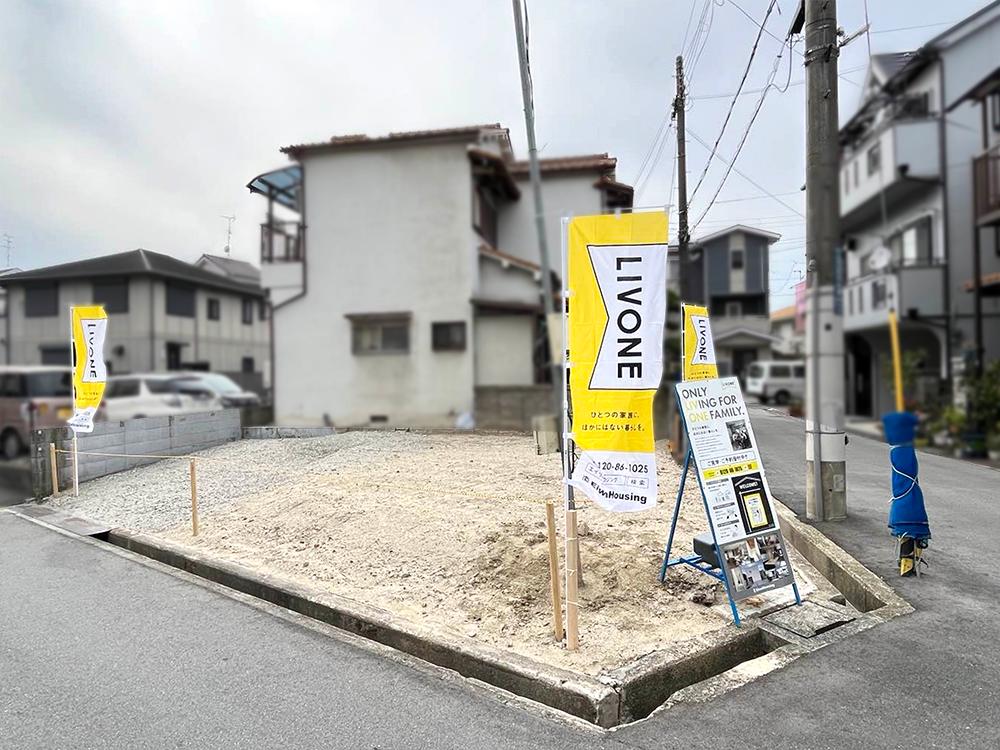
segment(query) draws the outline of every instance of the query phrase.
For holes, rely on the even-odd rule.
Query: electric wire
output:
[[[727,168],[713,196],[694,225],[693,232],[707,215],[727,181],[744,146],[751,130],[762,108],[767,95],[772,87],[781,92],[788,90],[787,81],[784,88],[774,86],[773,81],[780,65],[780,61],[785,49],[784,44],[781,51],[776,58],[768,82],[758,101],[755,109],[743,133],[732,160],[728,163]],[[789,66],[788,78],[790,82],[791,66]],[[791,43],[789,38],[788,47],[791,51]]]
[[[776,4],[776,0],[771,0],[764,18],[764,22],[759,28],[750,52],[749,58],[744,69],[738,88],[731,101],[712,149],[701,173],[689,197],[689,202],[695,198],[701,185],[707,175],[719,145],[725,133],[741,91],[746,82],[756,55],[760,41],[764,32],[766,23]],[[781,51],[784,52],[784,43]]]

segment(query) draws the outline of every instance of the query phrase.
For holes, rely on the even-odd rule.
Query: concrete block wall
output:
[[[337,430],[333,427],[287,427],[265,426],[242,427],[241,439],[270,439],[323,437],[336,434]]]
[[[96,423],[93,433],[79,436],[79,478],[81,482],[155,462],[161,459],[146,456],[183,455],[240,439],[241,426],[239,409],[229,409],[220,411],[138,419],[134,420]],[[68,427],[35,430],[32,435],[31,462],[32,485],[35,498],[51,495],[51,480],[49,460],[49,443],[54,442],[59,450],[72,450],[72,435]],[[60,452],[57,457],[59,487],[64,489],[72,486],[72,465],[70,456]],[[117,456],[86,455],[87,452],[125,454]]]
[[[477,429],[516,430],[530,432],[533,417],[552,412],[552,391],[549,385],[530,385],[528,386],[476,386],[475,391],[475,421]]]

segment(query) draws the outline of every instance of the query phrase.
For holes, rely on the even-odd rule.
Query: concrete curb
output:
[[[440,633],[394,617],[386,611],[335,595],[323,594],[320,602],[315,591],[252,571],[240,565],[217,560],[166,541],[115,528],[107,535],[107,541],[117,546],[243,593],[394,648],[428,662],[568,713],[605,728],[619,724],[620,698],[614,687],[590,677],[548,666],[515,654],[501,652],[473,641]]]
[[[596,678],[553,667],[464,638],[447,634],[395,617],[386,611],[347,598],[298,586],[151,536],[116,528],[108,533],[107,542],[214,583],[365,638],[472,679],[566,713],[606,729],[645,718],[675,696],[704,693],[699,684],[715,695],[750,680],[729,674],[745,662],[771,655],[775,669],[800,655],[913,609],[892,591],[890,587],[813,528],[799,521],[785,505],[777,504],[783,531],[790,542],[862,612],[872,612],[843,628],[808,641],[755,617],[738,630],[727,627],[671,645]]]
[[[882,579],[863,565],[814,527],[801,521],[792,509],[775,499],[775,506],[778,514],[783,535],[822,575],[838,589],[853,606],[863,613],[878,611],[885,619],[912,612],[913,608],[903,599]]]

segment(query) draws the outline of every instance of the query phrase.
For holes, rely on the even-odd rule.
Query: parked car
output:
[[[761,402],[766,404],[770,399],[779,404],[787,404],[794,400],[800,400],[804,397],[805,387],[805,364],[801,361],[789,360],[756,361],[748,367],[746,394],[758,397]]]
[[[30,444],[30,434],[33,429],[63,426],[72,413],[72,371],[69,367],[46,366],[0,366],[0,453],[7,459],[13,459]],[[105,419],[105,410],[102,405],[94,419],[99,420]]]
[[[179,392],[195,394],[209,392],[225,408],[234,408],[260,405],[260,397],[256,393],[244,390],[228,376],[217,373],[203,372],[183,372],[176,376]]]
[[[185,391],[177,375],[170,373],[153,373],[149,374],[135,374],[110,377],[105,391],[104,402],[108,419],[117,421],[214,409],[221,407],[221,402],[206,390],[199,394]]]

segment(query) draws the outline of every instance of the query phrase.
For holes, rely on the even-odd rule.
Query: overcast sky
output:
[[[510,127],[516,154],[526,154],[510,0],[444,0],[222,1],[32,2],[0,2],[0,232],[14,236],[13,265],[28,268],[143,247],[192,261],[204,252],[221,252],[227,234],[223,214],[236,214],[232,254],[257,263],[264,200],[244,188],[253,175],[288,163],[279,146],[348,133],[375,133],[497,121]],[[674,57],[693,39],[706,2],[710,27],[691,77],[688,128],[705,141],[714,141],[730,99],[739,82],[758,29],[729,0],[529,0],[530,40],[539,144],[544,156],[608,151],[619,158],[618,179],[633,184],[651,148],[636,206],[670,204],[674,140],[657,147],[655,140],[674,93]],[[771,90],[735,166],[804,214],[804,95],[802,57],[791,54],[790,87],[783,93]],[[733,172],[695,236],[739,221],[782,233],[772,259],[772,309],[793,302],[792,286],[803,270],[804,228],[802,219]],[[869,0],[873,53],[912,49],[985,4],[985,0]],[[840,93],[842,118],[856,108],[868,54],[863,36],[842,50]],[[782,43],[764,35],[745,87],[758,90],[767,81]],[[741,97],[719,151],[730,157],[757,102],[757,94]],[[691,206],[692,220],[699,218],[723,176],[725,163],[716,161]],[[783,39],[798,0],[779,0],[766,28]],[[849,33],[863,25],[863,0],[840,0],[840,23]],[[693,141],[688,147],[690,187],[702,172],[708,151]],[[739,0],[739,6],[760,21],[770,0]],[[787,50],[775,81],[783,85],[789,76]]]

